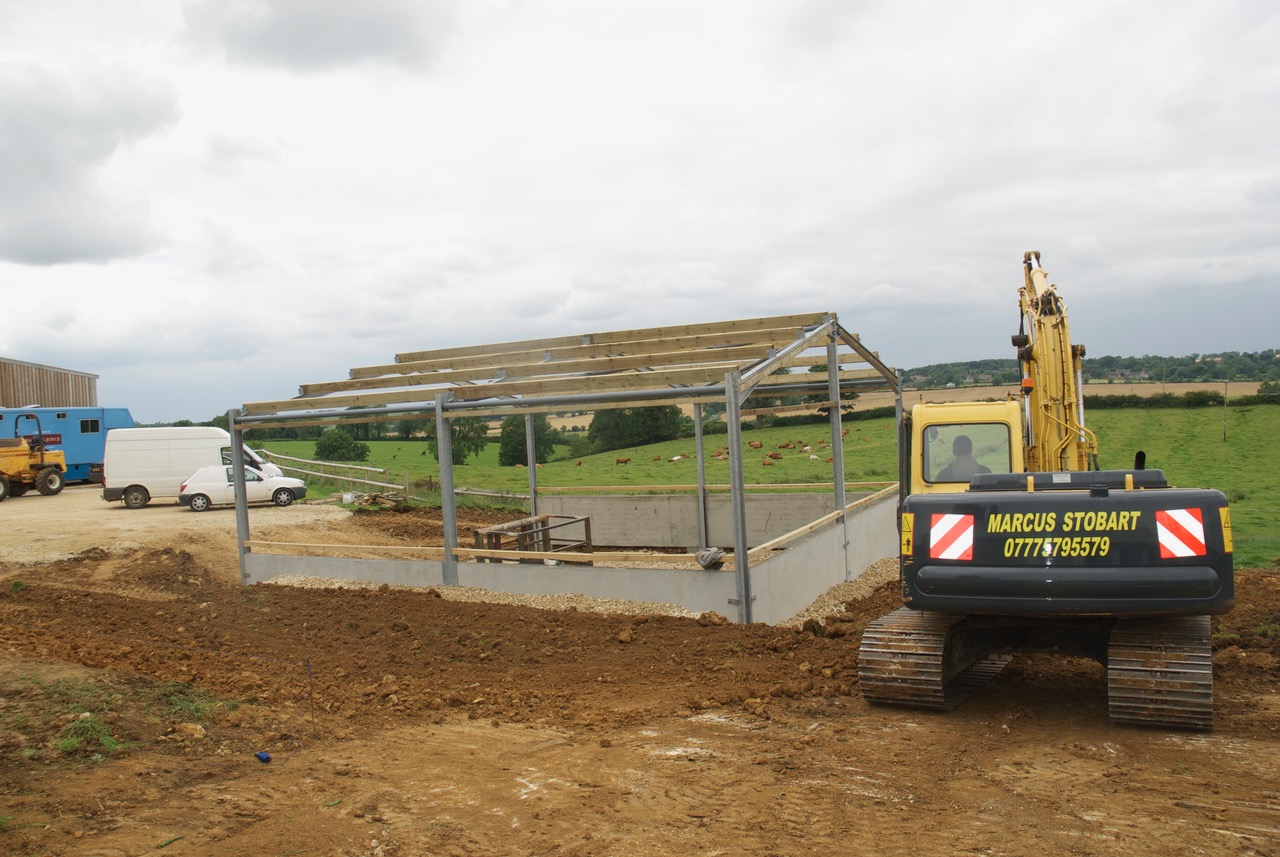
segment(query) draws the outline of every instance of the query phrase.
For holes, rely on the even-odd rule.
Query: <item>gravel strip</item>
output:
[[[447,600],[494,603],[551,610],[567,610],[574,609],[584,612],[608,614],[643,615],[649,614],[694,617],[700,614],[670,603],[601,599],[578,594],[550,595],[527,595],[470,587],[435,585],[428,587]],[[393,586],[365,581],[351,581],[339,579],[287,574],[273,578],[265,583],[306,588],[387,589],[423,592],[423,587],[400,585]]]
[[[846,602],[860,600],[868,596],[883,584],[899,579],[899,559],[895,556],[879,560],[871,565],[859,576],[853,580],[836,584],[804,610],[780,624],[786,627],[800,627],[810,619],[820,619],[843,612],[842,607]]]

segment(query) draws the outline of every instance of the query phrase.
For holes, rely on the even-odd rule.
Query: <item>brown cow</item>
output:
[[[763,443],[759,441],[749,441],[748,443],[749,447],[759,449],[763,447]]]
[[[779,460],[783,458],[782,454],[778,452],[771,452],[766,455],[769,459]]]
[[[631,459],[629,458],[616,458],[615,461],[615,465],[625,465],[629,463]]]

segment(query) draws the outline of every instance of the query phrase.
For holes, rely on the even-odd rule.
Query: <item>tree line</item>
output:
[[[1150,355],[1135,357],[1105,356],[1095,358],[1085,357],[1081,363],[1085,382],[1134,383],[1145,382],[1160,383],[1212,382],[1235,381],[1280,382],[1280,351],[1269,349],[1257,352],[1226,352],[1214,354],[1193,354],[1181,357]],[[907,386],[919,389],[935,389],[949,386],[1014,386],[1020,381],[1016,359],[1010,358],[931,364],[904,371],[904,381]]]

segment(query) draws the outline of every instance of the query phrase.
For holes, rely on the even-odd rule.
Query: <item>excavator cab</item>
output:
[[[906,471],[902,484],[909,487],[907,494],[952,493],[965,490],[974,475],[989,473],[1017,473],[1023,470],[1023,446],[1020,410],[1016,402],[917,404],[912,408],[906,431],[907,451],[903,458]]]

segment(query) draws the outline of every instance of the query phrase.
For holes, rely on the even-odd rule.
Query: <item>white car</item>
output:
[[[183,482],[179,490],[178,503],[189,506],[192,511],[204,511],[215,505],[235,504],[235,487],[232,466],[205,466]],[[281,507],[289,506],[295,499],[302,499],[306,494],[306,486],[302,480],[285,476],[265,476],[254,468],[245,467],[245,483],[247,499],[249,503],[270,502]]]

